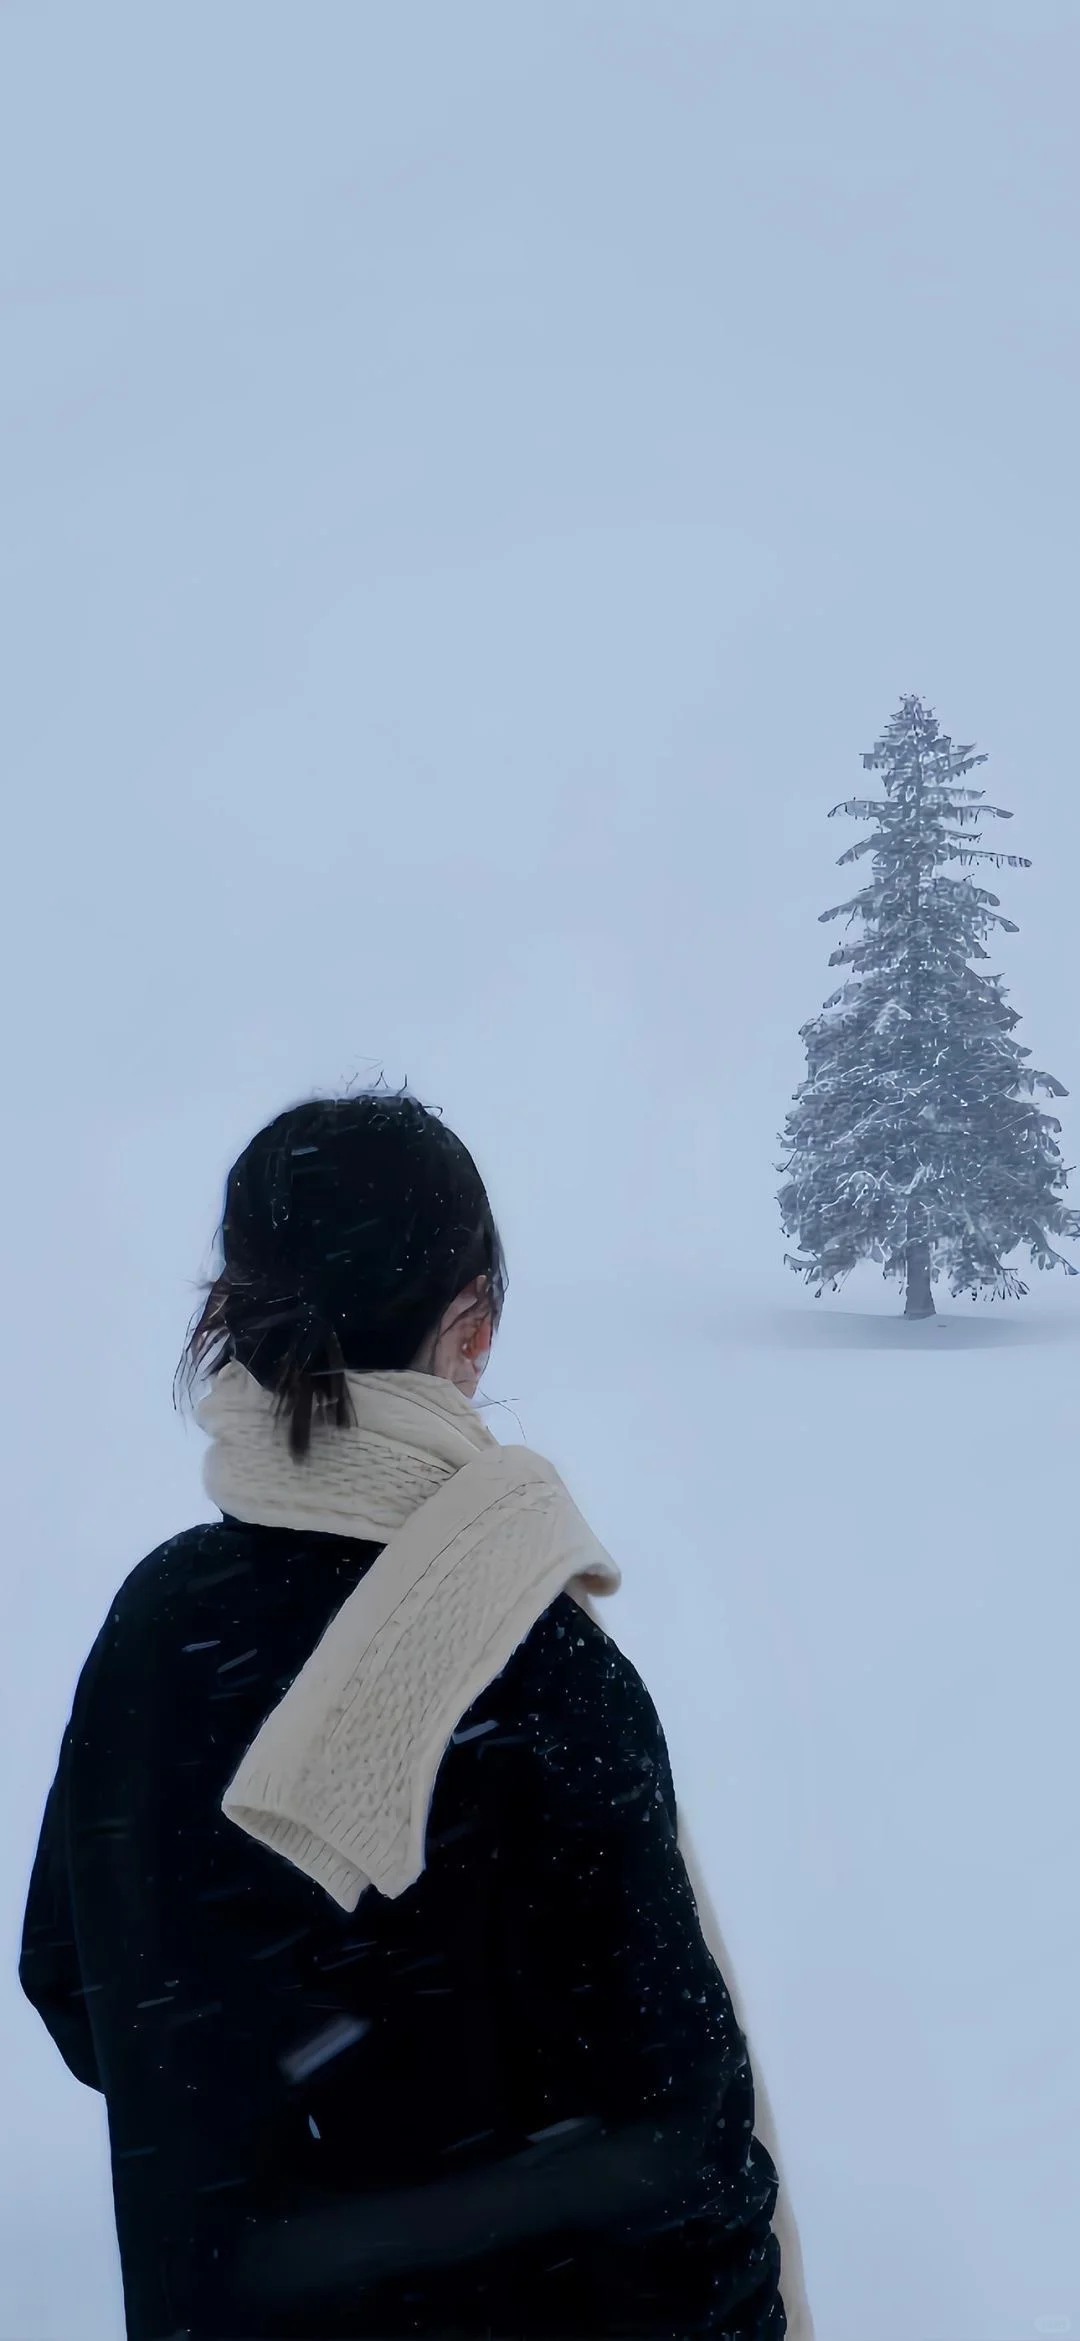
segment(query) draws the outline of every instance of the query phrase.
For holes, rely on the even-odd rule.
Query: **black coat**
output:
[[[349,1916],[295,1868],[224,1819],[219,1800],[242,1754],[380,1548],[320,1534],[251,1527],[227,1519],[176,1536],[129,1575],[82,1671],[44,1819],[26,1915],[20,1977],[74,2075],[106,2097],[129,2341],[395,2335],[725,2335],[732,2341],[780,2341],[786,2329],[772,2221],[778,2174],[754,2131],[753,2077],[726,1986],[705,1946],[679,1851],[670,1763],[656,1712],[633,1666],[567,1595],[554,1602],[456,1731],[435,1783],[423,1877],[394,1902],[369,1891]]]

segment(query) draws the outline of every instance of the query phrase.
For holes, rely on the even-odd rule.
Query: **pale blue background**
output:
[[[1044,1280],[1003,1340],[960,1310],[937,1355],[891,1348],[895,1296],[869,1275],[819,1311],[785,1272],[774,1203],[776,1134],[802,1065],[797,1029],[830,988],[819,911],[845,891],[829,804],[862,786],[859,758],[909,688],[993,757],[985,778],[1035,867],[1003,882],[1022,934],[1000,950],[1036,1058],[1076,1088],[1077,109],[1080,21],[1074,1],[368,0],[6,0],[0,11],[0,238],[5,1034],[6,1819],[1,2341],[115,2341],[120,2329],[100,2108],[65,2075],[9,1980],[33,1838],[76,1671],[118,1581],[150,1545],[202,1511],[197,1437],[172,1419],[168,1390],[229,1159],[258,1121],[298,1094],[384,1071],[445,1108],[488,1174],[511,1256],[511,1299],[489,1386],[516,1409],[496,1423],[553,1451],[628,1573],[621,1629],[658,1694],[780,2116],[821,2341],[1005,2341],[1080,2328],[1076,1651],[1074,1290]]]

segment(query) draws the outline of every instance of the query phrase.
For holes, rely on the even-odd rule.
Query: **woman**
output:
[[[665,1739],[641,1679],[593,1615],[589,1595],[613,1591],[619,1576],[544,1459],[494,1441],[472,1404],[503,1304],[503,1256],[485,1189],[467,1149],[413,1097],[373,1093],[297,1106],[257,1135],[228,1174],[218,1274],[187,1346],[186,1381],[205,1384],[206,1485],[222,1516],[177,1534],[128,1576],[83,1668],[45,1814],[26,1915],[20,1979],[76,2077],[105,2095],[129,2341],[397,2335],[724,2335],[731,2341],[811,2341],[796,2236],[756,2108],[745,2034],[710,1950],[682,1852]]]

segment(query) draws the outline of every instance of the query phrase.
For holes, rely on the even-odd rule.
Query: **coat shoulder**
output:
[[[133,1567],[123,1579],[112,1604],[112,1612],[118,1623],[134,1622],[159,1614],[162,1601],[183,1594],[188,1598],[221,1583],[227,1576],[240,1574],[249,1564],[247,1552],[237,1552],[235,1532],[230,1532],[223,1521],[196,1523],[163,1541]]]
[[[118,1684],[134,1673],[145,1683],[148,1669],[172,1648],[201,1606],[201,1595],[248,1564],[220,1522],[198,1524],[173,1535],[136,1563],[120,1583],[82,1667],[73,1700],[72,1723],[78,1726],[98,1704],[97,1687],[108,1683],[112,1697]]]
[[[652,1700],[633,1662],[605,1630],[569,1593],[563,1593],[544,1611],[524,1639],[506,1671],[505,1679],[519,1692],[542,1704],[546,1699],[556,1702],[560,1709],[587,1717],[604,1707],[656,1719]]]
[[[673,1815],[675,1799],[666,1740],[653,1699],[633,1662],[596,1621],[568,1594],[562,1595],[542,1614],[504,1671],[498,1686],[499,1703],[523,1736],[534,1763],[551,1789],[562,1787],[580,1815],[610,1813],[612,1797],[636,1795],[647,1780]]]

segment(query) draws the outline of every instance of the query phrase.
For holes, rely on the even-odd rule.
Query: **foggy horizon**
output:
[[[992,881],[1018,931],[993,946],[1031,1060],[1061,1079],[1064,1160],[1080,1161],[1075,756],[1077,14],[1061,0],[976,8],[972,0],[603,1],[230,3],[16,2],[0,14],[7,917],[8,1633],[4,2173],[0,2341],[119,2341],[123,2328],[102,2102],[73,2082],[16,1986],[17,1936],[37,1829],[79,1669],[123,1578],[167,1536],[209,1516],[197,1426],[172,1408],[172,1379],[210,1257],[226,1170],[253,1131],[293,1100],[383,1078],[439,1107],[486,1179],[510,1264],[507,1308],[481,1395],[495,1435],[549,1453],[625,1577],[613,1627],[652,1690],[753,2022],[798,2221],[818,2341],[1023,2341],[1080,2331],[1080,2102],[1073,1456],[1080,1376],[1080,1282],[1020,1266],[1030,1297],[987,1305],[937,1293],[938,1322],[904,1328],[902,1291],[869,1265],[818,1302],[783,1264],[778,1135],[805,1066],[799,1031],[836,985],[823,911],[858,883],[835,865],[858,831],[828,809],[881,784],[860,762],[907,691],[989,759],[974,779],[1014,817],[998,841],[1032,862]]]

